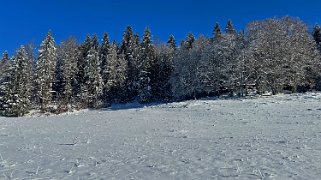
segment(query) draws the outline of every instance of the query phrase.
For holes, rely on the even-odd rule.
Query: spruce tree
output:
[[[75,92],[77,95],[77,100],[80,104],[78,105],[83,108],[86,108],[87,100],[87,94],[88,90],[87,87],[86,82],[88,82],[88,76],[86,76],[86,68],[88,68],[88,64],[87,57],[92,44],[91,37],[88,35],[87,34],[85,41],[79,46],[77,54],[77,66],[76,83],[74,88]]]
[[[109,52],[111,53],[108,56],[108,62],[107,71],[109,75],[108,81],[105,85],[106,92],[107,95],[106,104],[110,104],[115,102],[118,103],[123,101],[124,94],[128,91],[126,91],[127,70],[127,63],[125,59],[125,55],[121,54],[117,55],[117,47],[116,42],[112,42],[114,43],[110,46]]]
[[[215,25],[213,32],[214,38],[214,40],[218,41],[219,40],[222,38],[222,32],[219,24],[218,21]]]
[[[53,92],[52,89],[55,77],[55,71],[57,59],[56,47],[54,39],[51,34],[51,32],[50,31],[45,39],[41,44],[39,52],[39,56],[37,64],[37,71],[36,69],[37,75],[38,95],[40,99],[41,109],[42,113],[43,112],[47,111],[48,105],[50,105],[52,101]]]
[[[78,71],[77,66],[77,50],[78,46],[75,38],[70,38],[66,41],[61,43],[61,44],[58,50],[58,54],[59,54],[58,58],[60,62],[60,65],[58,71],[60,73],[58,81],[59,82],[61,83],[61,87],[59,96],[60,98],[60,102],[63,107],[59,107],[62,108],[68,108],[66,107],[68,104],[72,105],[73,101],[74,88],[76,83],[77,83],[76,79],[77,71]]]
[[[127,91],[127,97],[125,97],[128,101],[133,100],[137,94],[137,78],[138,78],[137,74],[138,70],[137,71],[138,54],[136,54],[137,50],[137,41],[139,41],[139,40],[138,36],[133,34],[132,27],[128,26],[125,31],[123,36],[122,43],[119,54],[124,54],[125,56],[124,57],[127,62],[128,72],[127,71],[128,76],[127,83],[126,81]]]
[[[226,27],[226,33],[232,35],[236,35],[236,30],[234,28],[231,20],[229,20]]]
[[[173,60],[175,53],[176,49],[176,45],[174,36],[171,35],[167,43],[167,46],[163,45],[160,45],[156,47],[156,62],[154,63],[154,67],[156,71],[154,71],[154,75],[153,75],[156,81],[156,83],[153,87],[153,95],[156,100],[165,101],[169,101],[171,97],[171,86],[169,81],[172,74],[173,68]]]
[[[176,41],[174,36],[172,35],[170,35],[169,40],[167,42],[167,46],[172,50],[176,50]]]
[[[317,23],[313,29],[313,33],[312,34],[315,41],[319,50],[321,51],[321,28]]]
[[[191,50],[193,48],[193,44],[195,41],[195,36],[191,33],[189,33],[186,39],[183,44],[183,47],[188,50]]]
[[[30,110],[30,106],[31,102],[30,102],[32,90],[32,61],[30,60],[28,55],[23,45],[18,52],[16,56],[16,60],[18,64],[18,69],[17,71],[19,75],[19,87],[18,92],[20,100],[19,99],[21,113],[23,113],[22,115],[26,113]]]
[[[94,36],[91,49],[89,51],[86,60],[86,64],[88,65],[85,69],[85,79],[87,80],[85,84],[87,91],[88,107],[92,108],[96,108],[100,106],[101,104],[100,100],[103,90],[103,82],[100,73],[99,52],[99,47],[97,43],[98,43],[96,36]]]
[[[10,69],[11,71],[11,65],[8,53],[7,51],[3,53],[3,57],[0,63],[0,101],[0,114],[3,115],[4,115],[5,110],[8,106],[8,101],[7,96],[9,89],[10,78],[11,74]]]
[[[100,60],[100,72],[102,79],[105,85],[107,83],[108,77],[107,69],[108,59],[109,52],[110,48],[110,44],[108,35],[109,34],[105,33],[104,34],[101,47],[100,50],[99,56]]]
[[[151,33],[149,28],[146,28],[143,37],[140,49],[139,70],[139,81],[138,89],[139,87],[138,95],[139,101],[142,103],[150,102],[152,99],[152,91],[153,91],[152,87],[156,80],[157,79],[153,78],[155,70],[154,68],[155,56],[155,49],[152,43],[151,37]]]
[[[7,90],[5,96],[7,103],[6,107],[4,110],[4,116],[22,116],[29,112],[31,103],[30,101],[31,97],[31,91],[32,81],[31,83],[32,75],[32,63],[28,57],[24,47],[22,46],[18,51],[13,61],[13,65],[10,71],[11,73],[9,81],[7,85]]]

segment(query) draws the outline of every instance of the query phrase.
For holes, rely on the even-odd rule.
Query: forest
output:
[[[254,93],[260,95],[267,93],[276,94],[286,92],[296,93],[317,90],[321,90],[321,28],[317,23],[311,31],[305,23],[298,18],[288,17],[282,17],[250,22],[244,30],[236,31],[231,20],[222,28],[218,23],[214,24],[213,33],[211,37],[200,35],[196,38],[191,32],[178,44],[172,34],[165,43],[154,43],[150,28],[146,28],[141,38],[129,25],[125,30],[121,42],[111,41],[106,32],[100,42],[97,35],[87,35],[85,41],[79,44],[73,36],[58,45],[50,31],[43,41],[35,54],[33,46],[29,45],[21,46],[14,55],[9,56],[8,52],[4,52],[0,65],[0,115],[12,117],[23,116],[33,110],[38,110],[44,113],[60,113],[70,111],[74,109],[96,109],[108,107],[114,103],[124,103],[136,101],[140,103],[163,102],[179,101],[212,96],[220,96],[243,97]]]

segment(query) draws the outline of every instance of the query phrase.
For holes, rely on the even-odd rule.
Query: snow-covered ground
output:
[[[253,99],[198,100],[136,108],[129,106],[117,106],[110,109],[91,111],[82,111],[72,114],[46,117],[0,118],[0,179],[147,179],[267,179],[296,179],[301,180],[320,179],[321,175],[321,93],[307,93],[309,94],[276,96]]]

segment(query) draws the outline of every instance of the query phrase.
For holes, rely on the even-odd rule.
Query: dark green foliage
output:
[[[144,103],[149,102],[153,100],[153,88],[155,87],[157,79],[156,78],[155,74],[157,70],[155,64],[155,48],[153,44],[152,43],[151,37],[151,33],[149,28],[145,28],[144,34],[140,48],[139,64],[139,68],[140,72],[139,71],[138,86],[138,97],[140,102]]]
[[[222,36],[222,32],[219,24],[218,21],[215,25],[213,32],[214,40],[220,40]]]
[[[172,50],[176,50],[176,41],[174,36],[172,35],[170,35],[169,40],[167,42],[167,46]]]
[[[139,43],[139,40],[138,35],[134,35],[131,27],[129,26],[128,26],[125,31],[123,37],[122,44],[120,48],[120,53],[118,54],[123,54],[124,58],[127,63],[127,70],[128,78],[126,81],[126,86],[127,92],[123,99],[126,101],[130,101],[134,99],[137,95],[138,91],[137,83],[138,79],[138,69],[137,71],[138,65],[138,54],[136,54],[138,51],[137,43]]]
[[[234,28],[231,20],[229,20],[226,27],[226,32],[227,34],[236,35],[236,30]]]
[[[55,79],[55,73],[57,58],[56,49],[56,45],[51,33],[50,31],[47,36],[43,42],[42,43],[39,50],[39,56],[37,64],[37,68],[36,72],[37,78],[36,80],[37,84],[37,94],[39,98],[39,101],[41,105],[41,109],[44,113],[45,112],[47,111],[49,107],[48,107],[52,102],[54,93],[53,92],[53,86]]]
[[[0,102],[0,113],[3,115],[5,111],[8,107],[8,92],[10,89],[9,85],[11,76],[11,64],[8,53],[6,51],[3,55],[3,57],[0,63]]]
[[[104,34],[101,47],[100,50],[99,56],[100,58],[100,66],[101,70],[100,73],[102,77],[103,83],[106,84],[108,80],[108,74],[107,70],[108,58],[110,47],[110,43],[109,38],[107,33],[104,33]]]
[[[10,77],[6,86],[6,92],[4,96],[6,101],[6,105],[3,114],[6,116],[14,116],[12,117],[22,116],[27,113],[28,113],[31,108],[30,106],[31,92],[31,87],[32,73],[31,71],[32,67],[32,63],[28,57],[24,47],[21,47],[17,53],[12,65],[10,69]]]
[[[184,48],[188,50],[192,49],[193,48],[193,44],[195,41],[195,36],[191,33],[189,33],[185,41],[183,41],[183,46],[182,44],[183,48]]]
[[[313,29],[313,30],[312,34],[314,39],[316,43],[318,48],[320,51],[321,53],[321,28],[317,23]]]

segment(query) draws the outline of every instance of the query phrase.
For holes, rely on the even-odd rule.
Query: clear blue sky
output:
[[[192,32],[196,35],[200,34],[211,35],[212,30],[216,20],[224,27],[228,19],[231,19],[237,29],[241,29],[245,28],[247,23],[253,20],[258,20],[270,17],[279,17],[287,15],[299,17],[307,23],[310,28],[316,23],[321,21],[321,0],[315,0],[223,0],[219,1],[211,0],[117,0],[20,0],[2,0],[0,14],[2,25],[0,29],[0,53],[7,49],[11,55],[21,44],[33,42],[38,45],[45,36],[48,30],[52,30],[55,40],[58,43],[72,35],[82,42],[87,34],[97,33],[101,39],[103,32],[108,32],[112,40],[120,41],[124,30],[127,25],[132,25],[135,31],[141,35],[146,26],[150,27],[155,38],[159,37],[164,42],[171,33],[175,36],[178,42],[184,38],[188,32]]]

